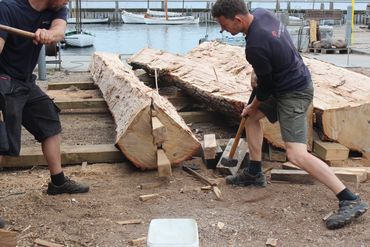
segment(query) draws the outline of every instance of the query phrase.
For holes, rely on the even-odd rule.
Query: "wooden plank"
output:
[[[102,98],[95,98],[93,99],[72,99],[67,101],[61,100],[56,100],[54,101],[58,107],[62,110],[69,109],[80,109],[101,108],[108,109],[107,105],[104,99]]]
[[[206,160],[210,159],[214,159],[216,156],[217,147],[217,143],[215,134],[207,134],[205,135],[204,136],[204,144],[203,149],[204,153],[204,157]]]
[[[61,156],[63,165],[68,164],[81,164],[82,162],[95,163],[102,163],[100,162],[108,163],[121,162],[127,160],[118,149],[112,144],[99,144],[97,145],[88,145],[80,146],[82,145],[61,146]],[[26,147],[21,149],[20,157],[14,157],[4,156],[3,161],[0,165],[0,167],[30,167],[34,166],[47,165],[47,164],[44,158],[40,147]]]
[[[333,171],[338,177],[340,179],[347,182],[353,182],[357,183],[364,182],[369,178],[370,178],[370,167],[330,167]],[[301,170],[301,169],[290,162],[285,162],[282,167],[285,169]]]
[[[76,81],[78,82],[62,82],[52,83],[48,83],[48,90],[57,90],[66,89],[72,87],[79,88],[77,89],[84,90],[88,90],[97,89],[97,86],[93,83],[95,82]]]
[[[34,242],[37,246],[38,245],[46,247],[64,247],[64,245],[54,243],[44,240],[38,238],[34,240]]]
[[[310,43],[315,42],[313,41],[317,41],[317,21],[314,20],[310,20],[309,24],[310,26]]]
[[[157,151],[157,160],[159,177],[168,177],[172,176],[171,163],[164,151],[165,150],[159,149]]]
[[[292,183],[305,184],[313,184],[314,182],[314,178],[312,177],[306,172],[302,170],[294,170],[276,169],[272,169],[271,172],[271,180],[274,181],[287,181]]]
[[[129,243],[131,246],[140,246],[144,245],[147,239],[146,237],[141,237],[141,238],[130,240]]]
[[[3,247],[15,247],[17,245],[16,234],[15,232],[9,231],[2,229],[0,229],[0,246]]]
[[[346,160],[348,157],[349,153],[349,149],[342,145],[338,143],[330,142],[324,142],[319,140],[315,140],[314,143],[314,148],[313,150],[321,159],[329,161],[332,160]]]
[[[152,132],[154,140],[154,143],[158,145],[157,146],[161,144],[167,140],[167,130],[166,128],[160,121],[157,117],[152,117]]]
[[[246,160],[249,153],[249,150],[248,145],[244,138],[241,138],[234,156],[234,159],[237,159],[237,165],[234,167],[228,167],[221,165],[221,161],[223,157],[228,158],[229,153],[234,141],[234,138],[231,138],[222,155],[216,167],[216,168],[219,172],[224,174],[227,175],[236,175],[243,162]]]

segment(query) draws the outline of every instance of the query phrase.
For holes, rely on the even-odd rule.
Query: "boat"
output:
[[[92,19],[86,18],[82,18],[81,21],[82,24],[104,24],[109,23],[109,18],[98,18]],[[67,21],[68,24],[76,24],[76,18],[68,18]]]
[[[159,18],[155,17],[146,17],[144,18],[145,22],[145,24],[152,25],[174,25],[193,24],[198,24],[199,22],[199,18],[195,18],[192,16],[185,16],[181,17],[169,17],[167,18],[163,17]]]
[[[122,13],[122,19],[124,23],[129,24],[137,24],[160,25],[171,25],[194,24],[198,24],[200,19],[190,15],[184,15],[183,13],[173,12],[169,12],[167,8],[167,0],[165,2],[165,11],[154,11],[149,9],[149,1],[148,4],[148,9],[145,13],[141,14],[137,14],[133,13],[123,10]]]
[[[195,18],[194,16],[185,16],[180,13],[172,12],[168,12],[167,20],[165,12],[161,11],[153,11],[149,10],[144,14],[137,14],[133,13],[123,10],[122,13],[122,19],[124,23],[129,24],[145,24],[154,25],[152,24],[163,25],[167,24],[170,25],[193,24],[198,24],[199,22],[199,18]]]
[[[65,39],[64,37],[65,42],[68,46],[79,47],[81,47],[80,48],[93,46],[95,38],[96,37],[92,34],[87,32],[74,30],[75,31],[70,31],[65,33]]]
[[[81,0],[76,0],[76,8],[75,6],[76,14],[76,21],[75,30],[69,31],[65,33],[65,37],[64,39],[65,43],[67,46],[80,47],[86,47],[93,46],[94,41],[95,37],[94,35],[88,32],[83,31],[82,28],[81,7]]]

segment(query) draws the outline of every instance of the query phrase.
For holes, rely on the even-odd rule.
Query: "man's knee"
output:
[[[293,147],[290,147],[289,149],[288,147],[286,151],[288,160],[294,164],[298,165],[303,163],[302,162],[304,161],[307,154],[307,150],[302,149]]]

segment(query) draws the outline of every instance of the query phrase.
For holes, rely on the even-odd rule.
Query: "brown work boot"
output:
[[[225,178],[227,184],[231,184],[235,186],[246,186],[253,185],[263,187],[267,186],[266,185],[266,179],[265,175],[261,172],[256,174],[257,175],[253,175],[249,173],[247,168],[245,168],[241,173],[235,176],[230,175]]]
[[[60,186],[57,186],[55,185],[51,182],[49,182],[47,192],[48,195],[54,195],[66,193],[68,194],[85,193],[89,191],[89,186],[87,185],[82,184],[78,183],[77,182],[72,180],[67,177],[65,177],[66,180],[64,184]]]

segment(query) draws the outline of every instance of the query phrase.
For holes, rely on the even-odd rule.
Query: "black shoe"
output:
[[[59,186],[54,185],[52,182],[49,182],[47,192],[48,195],[54,195],[66,193],[70,194],[81,193],[85,193],[89,191],[89,186],[82,184],[76,182],[72,180],[67,177],[65,177],[66,181],[63,185]]]
[[[328,218],[326,221],[326,225],[328,229],[337,229],[343,227],[348,224],[352,222],[355,218],[357,218],[362,215],[366,212],[369,206],[366,202],[362,202],[360,198],[358,196],[358,199],[350,201],[348,200],[340,201],[339,204],[339,210]]]
[[[5,222],[1,217],[0,220],[0,229],[5,227]]]
[[[233,176],[231,175],[226,177],[226,182],[227,184],[231,184],[237,186],[244,186],[253,185],[263,187],[267,186],[266,185],[266,179],[265,175],[261,172],[255,175],[250,174],[247,169],[244,169],[241,173],[235,176]]]

